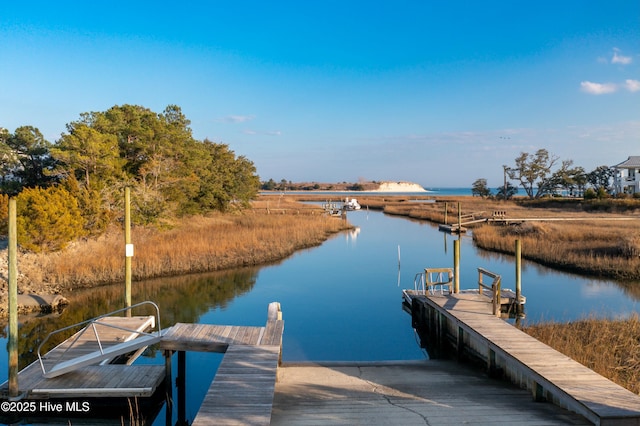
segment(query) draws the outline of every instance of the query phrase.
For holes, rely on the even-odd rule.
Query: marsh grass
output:
[[[523,257],[550,266],[565,270],[617,279],[636,279],[640,277],[640,256],[632,255],[640,250],[640,230],[638,221],[604,222],[574,222],[526,222],[519,225],[501,226],[484,225],[473,230],[473,239],[477,246],[489,250],[513,254],[515,238],[521,240]]]
[[[635,393],[640,395],[640,320],[637,313],[628,319],[622,320],[612,320],[589,318],[569,323],[545,323],[523,327],[523,331],[584,365],[605,377]]]
[[[191,217],[171,224],[163,229],[144,227],[133,227],[132,235],[135,251],[132,261],[132,272],[134,280],[156,277],[218,270],[237,267],[262,264],[283,259],[298,250],[320,244],[332,234],[351,227],[347,222],[322,215],[317,209],[312,215],[311,209],[291,203],[286,211],[273,214],[259,208],[241,213]],[[20,262],[20,270],[32,282],[46,283],[49,288],[56,291],[124,281],[124,238],[122,229],[113,229],[101,238],[77,242],[64,251],[48,255],[30,254],[23,256]]]

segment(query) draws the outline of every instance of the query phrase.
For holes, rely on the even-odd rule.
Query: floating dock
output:
[[[147,331],[155,326],[155,316],[135,316],[131,317],[108,317],[101,320],[113,326],[96,325],[101,338],[100,344],[95,340],[93,330],[85,328],[74,334],[42,357],[42,366],[38,360],[20,371],[18,375],[19,394],[23,398],[34,399],[119,397],[150,397],[164,381],[164,366],[134,366],[123,364],[108,364],[115,356],[104,360],[107,364],[82,366],[57,377],[47,378],[42,370],[49,371],[54,367],[100,351],[100,345],[105,349],[135,338],[139,333]],[[9,398],[8,381],[0,385],[0,398],[5,399]]]
[[[442,350],[451,352],[460,359],[471,359],[484,364],[490,375],[503,377],[523,388],[528,389],[535,400],[546,400],[580,415],[596,425],[640,425],[640,397],[544,344],[494,315],[490,298],[477,293],[437,294],[413,295],[409,292],[404,294],[411,299],[412,324],[420,336]]]
[[[264,327],[193,324],[180,323],[153,334],[146,332],[158,324],[158,318],[153,316],[139,316],[127,317],[105,316],[90,321],[88,325],[41,357],[42,361],[33,363],[18,373],[20,401],[41,400],[68,401],[82,399],[93,414],[94,403],[87,403],[85,399],[98,398],[93,402],[103,407],[125,406],[129,411],[128,399],[133,398],[142,405],[147,398],[166,393],[168,422],[173,408],[171,358],[174,353],[178,352],[178,393],[177,398],[178,420],[185,425],[185,351],[221,352],[225,354],[209,389],[192,425],[235,424],[270,425],[272,403],[278,367],[281,360],[282,336],[284,327],[279,302],[269,304],[267,322]],[[110,364],[123,351],[139,354],[142,348],[155,342],[165,352],[165,365],[142,365]],[[6,401],[16,399],[9,396],[8,381],[0,386],[0,398]],[[31,412],[28,418],[49,417],[49,413]],[[61,413],[63,417],[76,417],[71,413]],[[64,407],[76,407],[65,403]],[[99,341],[93,338],[99,334]]]

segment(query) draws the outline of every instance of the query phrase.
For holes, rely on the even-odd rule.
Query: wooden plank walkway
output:
[[[544,344],[511,325],[491,315],[491,308],[485,296],[461,293],[448,295],[414,296],[413,303],[427,305],[435,309],[446,318],[446,324],[442,325],[458,344],[457,351],[470,350],[485,359],[490,370],[502,369],[505,375],[519,385],[530,389],[535,398],[544,398],[581,415],[597,425],[640,425],[640,397]]]
[[[214,379],[192,424],[194,426],[217,425],[269,425],[271,421],[272,406],[277,375],[278,362],[280,355],[280,346],[263,346],[234,345],[229,347],[217,371]]]
[[[282,338],[284,327],[278,302],[269,305],[268,319],[265,327],[250,327],[179,323],[166,330],[159,348],[172,351],[197,351],[224,352],[224,356],[200,408],[192,424],[194,426],[217,425],[270,425],[274,390],[281,357]]]
[[[87,366],[55,378],[45,379],[40,363],[36,361],[20,371],[18,377],[19,393],[28,398],[61,398],[71,396],[78,396],[78,391],[84,397],[118,396],[150,396],[164,378],[164,367],[153,368],[150,366],[133,374],[132,366],[123,365],[97,366]],[[98,351],[99,347],[92,329],[88,327],[79,331],[43,356],[43,364],[47,370],[59,363],[68,361]],[[134,316],[132,317],[102,317],[101,322],[118,327],[143,332],[155,326],[155,316]],[[99,333],[103,348],[129,341],[137,337],[139,333],[131,332],[101,324],[96,324],[96,329]],[[0,385],[0,398],[8,398],[8,381]]]
[[[177,324],[167,329],[164,334],[160,346],[164,350],[185,351],[220,352],[225,352],[230,345],[257,345],[264,334],[265,327],[233,326],[177,323]]]

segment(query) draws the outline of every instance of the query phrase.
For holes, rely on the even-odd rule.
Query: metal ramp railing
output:
[[[51,378],[70,372],[82,367],[99,363],[106,360],[111,360],[118,356],[139,350],[160,341],[162,337],[160,322],[160,315],[158,306],[154,302],[146,301],[105,314],[98,317],[65,327],[49,333],[39,346],[37,352],[38,358],[44,377]],[[155,316],[149,316],[153,320],[144,324],[145,329],[149,327],[158,329],[154,332],[146,332],[139,328],[131,328],[115,323],[109,319],[119,318],[124,321],[124,317],[113,317],[115,315],[145,305],[151,305],[155,311]],[[47,371],[42,353],[42,349],[52,336],[77,327],[85,326],[81,330],[65,342],[64,348],[59,345],[47,354],[56,357],[52,365]],[[115,338],[116,343],[109,345],[104,344],[105,336],[101,339],[99,329],[103,329],[103,334],[105,329],[110,330],[115,330],[127,332],[128,336]],[[87,351],[79,345],[89,346],[96,349]],[[93,339],[86,335],[92,331]]]
[[[448,287],[449,294],[453,293],[453,272],[452,268],[425,268],[424,272],[417,273],[414,278],[414,290],[419,293],[426,294],[428,293],[434,296],[439,286],[440,294],[444,294],[444,288]]]

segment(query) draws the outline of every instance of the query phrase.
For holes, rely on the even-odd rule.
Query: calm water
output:
[[[160,304],[163,329],[177,322],[191,322],[261,326],[265,323],[268,302],[281,302],[285,324],[283,361],[360,360],[370,361],[418,359],[426,356],[416,343],[409,316],[401,308],[401,287],[412,287],[414,274],[426,267],[452,267],[453,236],[442,233],[433,225],[374,212],[359,211],[349,213],[349,221],[357,226],[357,230],[335,236],[320,246],[299,252],[280,263],[259,268],[248,268],[227,272],[134,283],[134,301],[153,300]],[[561,273],[523,261],[523,292],[527,299],[526,311],[527,321],[552,320],[566,321],[590,315],[621,317],[639,311],[638,294],[626,291],[616,283]],[[107,287],[77,295],[72,306],[58,317],[26,321],[21,328],[22,367],[30,358],[27,348],[36,347],[46,331],[121,307],[122,288]],[[515,272],[512,257],[477,251],[468,235],[461,238],[461,288],[475,288],[477,277],[476,267],[481,267],[503,275],[503,286],[513,288]],[[222,355],[214,354],[187,353],[187,417],[193,419]],[[162,354],[152,351],[137,362],[162,364]],[[1,351],[0,365],[7,366],[7,353]],[[0,368],[0,381],[7,380],[7,368]],[[154,424],[165,424],[165,414],[161,413]]]

